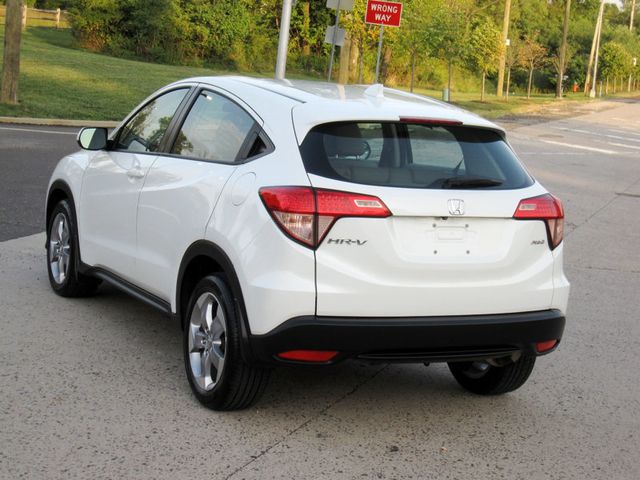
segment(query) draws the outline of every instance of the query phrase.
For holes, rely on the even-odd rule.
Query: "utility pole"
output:
[[[563,28],[563,35],[559,55],[559,65],[556,92],[556,98],[563,98],[563,85],[567,50],[570,16],[571,0],[565,0],[565,10]]]
[[[593,70],[594,61],[596,54],[596,48],[598,45],[601,29],[605,4],[605,0],[602,0],[600,6],[593,38],[592,43],[587,71],[585,81],[584,91],[585,95],[589,94],[590,90],[596,90],[590,88],[591,86]]]
[[[6,5],[5,31],[4,42],[3,65],[0,94],[0,103],[14,104],[18,104],[18,85],[20,66],[20,49],[22,26],[22,0],[7,0]]]
[[[289,38],[289,33],[292,5],[292,0],[283,0],[279,37],[276,62],[275,77],[277,79],[284,79],[285,77]]]
[[[601,15],[599,24],[599,28],[597,33],[597,37],[595,55],[594,61],[593,72],[592,87],[589,96],[594,99],[596,96],[597,73],[598,69],[600,44],[603,20]],[[599,95],[602,96],[602,91]],[[602,4],[604,7],[604,0]]]
[[[506,58],[506,43],[508,38],[508,34],[510,21],[510,14],[511,0],[505,0],[505,5],[503,25],[502,38],[502,43],[503,47],[500,55],[497,85],[497,95],[500,99],[503,95],[504,79],[505,68]]]
[[[634,17],[636,0],[631,0],[630,18],[629,29],[631,31],[633,31],[634,25]]]

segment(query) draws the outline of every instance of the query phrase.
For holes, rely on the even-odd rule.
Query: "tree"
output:
[[[482,75],[482,80],[481,101],[484,101],[485,89],[486,75],[497,70],[498,63],[503,53],[504,46],[502,40],[502,34],[490,19],[487,19],[477,24],[471,34],[470,43],[471,50],[470,55],[473,62],[480,71]]]
[[[541,67],[545,62],[547,51],[547,49],[537,41],[535,37],[526,36],[519,51],[519,64],[524,68],[528,70],[528,77],[527,98],[530,98],[534,70]]]
[[[410,73],[410,91],[413,92],[414,88],[416,64],[424,60],[432,54],[432,43],[430,40],[430,32],[428,28],[428,23],[435,9],[439,7],[439,2],[431,0],[412,0],[409,2],[405,2],[406,7],[403,13],[402,28],[403,32],[398,39],[397,46],[401,49],[403,54],[409,57]]]
[[[601,68],[602,76],[606,79],[608,84],[609,79],[613,79],[614,83],[613,91],[616,92],[617,82],[618,78],[625,78],[632,73],[633,64],[631,55],[624,46],[616,42],[608,42],[602,46],[601,61]]]
[[[520,43],[518,40],[518,36],[514,34],[514,39],[511,41],[509,46],[506,46],[505,58],[506,76],[506,84],[505,97],[508,102],[510,93],[511,79],[511,75],[513,68],[517,65],[519,53]]]
[[[2,76],[0,94],[0,103],[14,104],[18,104],[18,86],[20,66],[20,54],[22,11],[22,0],[7,0],[6,5],[6,9],[3,62]]]
[[[458,62],[465,58],[468,46],[469,34],[469,19],[473,12],[474,3],[473,0],[459,0],[455,2],[444,3],[436,10],[427,27],[431,33],[430,42],[434,51],[437,52],[438,56],[446,61],[448,66],[448,83],[449,101],[451,101],[452,71],[453,64]]]

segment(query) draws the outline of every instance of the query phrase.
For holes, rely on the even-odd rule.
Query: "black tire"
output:
[[[503,366],[492,366],[485,362],[450,362],[448,366],[454,377],[461,386],[472,393],[483,395],[497,395],[507,393],[516,390],[526,382],[534,368],[536,357],[532,355],[523,355],[516,361]]]
[[[84,297],[94,295],[100,283],[98,279],[78,273],[79,257],[79,245],[76,224],[72,209],[68,200],[60,200],[53,209],[47,227],[47,240],[46,244],[47,258],[47,268],[50,285],[55,293],[64,297]],[[62,218],[67,232],[65,250],[66,264],[64,276],[59,275],[60,265],[54,267],[54,259],[60,257],[51,249],[58,249],[61,244],[54,241],[56,232],[51,231],[56,223]],[[55,267],[59,271],[54,272]]]
[[[199,281],[192,292],[184,319],[183,338],[184,361],[188,380],[194,394],[200,403],[208,408],[219,411],[244,409],[254,404],[265,390],[270,374],[270,370],[247,364],[243,359],[241,353],[241,334],[240,319],[234,306],[235,302],[223,276],[213,273]],[[210,352],[206,358],[217,358],[217,362],[223,361],[220,374],[211,361],[208,376],[203,373],[207,371],[204,359],[206,352]],[[213,312],[207,316],[212,318],[210,326],[204,329],[203,311]],[[223,333],[219,333],[221,323],[223,327]]]

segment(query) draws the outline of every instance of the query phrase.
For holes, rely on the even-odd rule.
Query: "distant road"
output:
[[[1,174],[0,203],[0,241],[24,236],[43,231],[45,192],[51,173],[60,158],[79,149],[74,138],[79,128],[55,127],[44,127],[20,125],[0,124],[0,170]]]

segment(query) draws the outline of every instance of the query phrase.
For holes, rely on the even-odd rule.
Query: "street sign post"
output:
[[[401,22],[402,8],[402,3],[379,0],[368,0],[365,15],[365,23],[377,25],[380,25],[380,34],[379,39],[374,83],[378,83],[380,62],[382,47],[385,26],[399,27]]]

